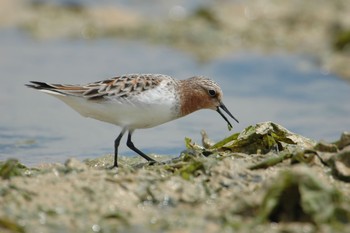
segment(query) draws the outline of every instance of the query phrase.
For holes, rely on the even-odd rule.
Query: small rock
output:
[[[324,142],[320,142],[316,144],[314,148],[315,150],[323,152],[337,152],[338,150],[337,146],[334,144]]]
[[[343,132],[340,139],[336,142],[333,144],[336,144],[339,149],[341,150],[347,146],[349,146],[350,144],[350,132]]]

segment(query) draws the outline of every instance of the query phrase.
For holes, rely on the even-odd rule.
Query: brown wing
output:
[[[105,80],[95,82],[84,85],[77,85],[55,84],[49,84],[42,82],[32,81],[31,83],[26,85],[36,89],[49,91],[59,93],[57,94],[70,95],[84,97],[92,100],[96,100],[107,97],[114,97],[127,98],[130,96],[138,94],[143,91],[147,90],[152,89],[159,85],[162,80],[168,76],[153,74],[133,74],[127,75],[120,76]]]

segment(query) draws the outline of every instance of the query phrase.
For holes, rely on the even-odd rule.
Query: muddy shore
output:
[[[0,232],[252,232],[301,232],[345,232],[350,226],[350,133],[344,133],[338,141],[333,143],[317,142],[292,133],[281,126],[270,122],[265,122],[247,128],[243,131],[214,144],[203,134],[203,146],[186,139],[186,149],[176,158],[152,155],[159,163],[151,165],[136,157],[121,157],[119,169],[107,169],[112,163],[112,156],[108,155],[82,162],[71,158],[63,164],[44,164],[35,168],[28,168],[14,160],[2,161],[0,168]]]

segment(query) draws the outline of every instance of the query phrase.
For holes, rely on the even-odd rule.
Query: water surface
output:
[[[59,100],[23,86],[30,80],[36,80],[59,83],[86,83],[127,73],[163,73],[182,79],[195,75],[205,75],[214,79],[223,87],[225,104],[241,123],[234,123],[234,132],[240,131],[249,125],[264,121],[273,121],[282,125],[295,132],[317,140],[323,139],[329,141],[336,140],[344,130],[349,130],[350,126],[350,88],[349,84],[333,75],[323,71],[313,64],[311,60],[302,56],[286,54],[275,54],[267,56],[256,54],[235,54],[206,63],[199,63],[188,54],[163,46],[158,46],[136,41],[114,40],[97,40],[93,41],[69,40],[36,41],[15,30],[1,30],[0,35],[0,161],[13,156],[29,166],[44,162],[61,162],[70,157],[81,159],[90,158],[113,152],[113,142],[120,129],[116,126],[82,117]],[[178,155],[184,148],[184,136],[190,137],[200,143],[200,130],[204,128],[213,140],[219,140],[230,134],[224,121],[215,111],[203,110],[186,117],[151,129],[135,131],[133,142],[146,153]],[[125,138],[120,148],[121,155],[135,155],[124,145]]]

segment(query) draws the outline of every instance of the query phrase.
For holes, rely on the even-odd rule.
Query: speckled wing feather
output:
[[[54,84],[49,84],[41,82],[32,81],[28,86],[36,89],[49,91],[63,95],[68,95],[82,97],[86,98],[90,100],[98,100],[109,97],[126,98],[131,96],[136,95],[146,90],[152,89],[159,85],[160,83],[165,77],[164,75],[150,74],[138,75],[140,74],[132,74],[130,75],[126,75],[120,76],[105,80],[95,82],[84,85],[76,85]]]

